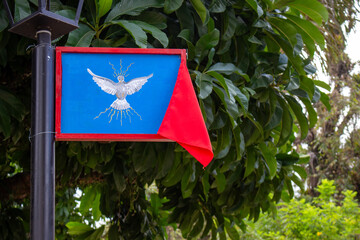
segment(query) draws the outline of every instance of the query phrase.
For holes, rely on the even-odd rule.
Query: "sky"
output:
[[[360,61],[360,24],[359,21],[356,25],[355,30],[350,33],[347,37],[347,47],[345,51],[353,62],[358,61]],[[355,71],[359,72],[360,71],[360,67],[358,63],[356,67],[355,65]]]

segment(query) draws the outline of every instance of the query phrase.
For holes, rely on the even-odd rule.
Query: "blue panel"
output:
[[[62,53],[62,72],[61,133],[68,133],[131,134],[156,134],[160,126],[170,101],[176,81],[180,63],[180,55],[136,54],[99,54],[77,53]],[[100,88],[92,78],[86,69],[90,69],[96,75],[110,79],[117,83],[116,74],[121,72],[125,77],[125,82],[129,82],[132,79],[146,76],[153,74],[138,92],[127,96],[126,100],[131,107],[121,111],[110,107],[117,97],[107,93]]]

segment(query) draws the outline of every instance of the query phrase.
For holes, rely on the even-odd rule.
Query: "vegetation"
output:
[[[313,198],[311,203],[304,198],[298,199],[293,199],[287,203],[282,203],[278,205],[279,209],[277,217],[275,221],[270,215],[262,215],[257,223],[249,223],[248,232],[242,235],[242,239],[357,239],[360,235],[360,208],[357,201],[355,200],[356,192],[348,190],[344,192],[345,198],[341,201],[336,201],[335,196],[336,191],[334,181],[324,179],[317,189],[319,193],[318,197]]]
[[[317,114],[312,104],[320,101],[329,109],[329,97],[321,91],[330,88],[326,83],[310,78],[315,72],[312,62],[315,51],[325,47],[322,24],[328,20],[328,12],[322,4],[315,0],[247,0],[243,1],[157,0],[86,0],[84,6],[79,29],[55,41],[56,46],[101,47],[150,47],[188,48],[188,66],[211,139],[215,154],[214,160],[205,170],[183,149],[175,143],[122,143],[60,142],[56,143],[56,227],[57,239],[160,239],[167,236],[166,227],[180,228],[183,238],[239,239],[239,234],[234,226],[245,229],[244,217],[256,222],[261,212],[275,212],[277,202],[281,199],[288,200],[294,196],[293,183],[302,187],[306,173],[301,165],[309,160],[294,151],[293,143],[297,136],[304,140],[309,130],[317,123]],[[0,228],[0,239],[25,239],[29,229],[29,168],[30,84],[31,72],[29,51],[33,42],[9,33],[4,7],[0,5]],[[36,8],[36,1],[17,0],[9,1],[17,22]],[[51,11],[74,19],[76,3],[69,1],[51,0]],[[81,196],[74,197],[76,190],[81,190]]]

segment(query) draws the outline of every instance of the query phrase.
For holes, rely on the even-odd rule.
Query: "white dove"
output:
[[[117,99],[109,107],[122,112],[123,110],[132,109],[130,105],[126,100],[126,96],[138,92],[147,81],[147,80],[153,76],[153,74],[146,76],[132,79],[128,82],[124,82],[124,76],[120,74],[117,78],[118,82],[117,83],[107,78],[96,75],[87,67],[88,74],[92,75],[93,79],[98,86],[105,92],[112,95],[116,95]],[[109,109],[108,108],[105,112]]]

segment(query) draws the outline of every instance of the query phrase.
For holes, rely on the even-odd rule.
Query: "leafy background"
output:
[[[303,189],[303,180],[307,173],[301,165],[308,161],[309,157],[296,152],[293,143],[297,138],[305,139],[309,130],[315,126],[318,118],[313,103],[321,102],[330,110],[329,97],[323,92],[330,89],[328,84],[311,78],[316,71],[312,63],[314,54],[326,47],[322,24],[328,21],[328,13],[324,5],[315,0],[248,0],[244,1],[156,0],[143,1],[139,0],[87,0],[84,4],[78,29],[52,43],[57,46],[100,47],[184,48],[188,50],[188,65],[215,154],[214,159],[205,170],[183,149],[175,143],[118,143],[56,142],[56,239],[160,239],[169,236],[171,228],[178,228],[184,238],[240,239],[238,229],[246,230],[245,218],[256,222],[261,212],[276,212],[276,204],[281,199],[288,202],[294,195],[294,184]],[[30,52],[34,42],[9,33],[4,7],[0,4],[0,102],[0,176],[1,182],[0,235],[4,239],[24,239],[29,235],[29,169],[30,83],[31,73]],[[36,9],[36,1],[17,0],[9,2],[17,21]],[[72,1],[62,1],[52,0],[50,10],[73,20],[77,4]]]

